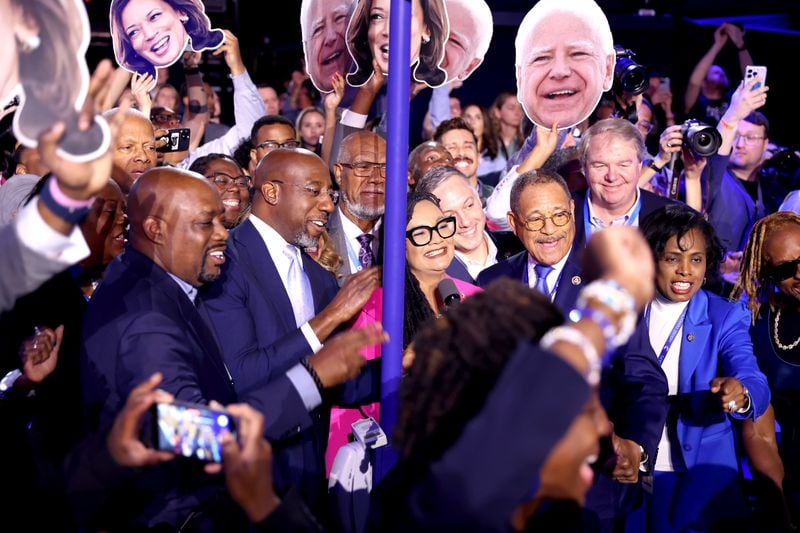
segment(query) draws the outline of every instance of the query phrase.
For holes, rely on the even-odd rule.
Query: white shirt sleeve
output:
[[[39,197],[35,198],[19,212],[15,221],[15,229],[20,242],[24,247],[50,260],[62,263],[65,268],[78,262],[89,255],[89,248],[78,226],[74,226],[70,234],[66,236],[56,231],[45,222],[38,210]]]
[[[363,129],[366,124],[368,116],[366,115],[354,112],[349,109],[344,109],[341,116],[340,121],[341,125],[352,127],[352,128]]]
[[[518,165],[514,165],[503,176],[487,200],[486,205],[484,209],[489,227],[493,230],[512,230],[507,220],[507,214],[510,210],[510,193],[513,186],[519,176],[518,169]]]

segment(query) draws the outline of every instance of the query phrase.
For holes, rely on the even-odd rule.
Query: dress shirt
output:
[[[671,302],[658,294],[651,305],[650,312],[649,335],[651,345],[657,358],[658,358],[676,322],[689,302]],[[673,396],[678,394],[680,351],[682,343],[683,326],[682,324],[661,365],[668,381],[668,395]],[[668,428],[665,424],[658,447],[655,465],[655,471],[674,471],[672,456],[671,444],[668,434]]]
[[[51,260],[63,263],[65,268],[80,261],[89,255],[89,250],[78,225],[74,226],[68,236],[63,235],[52,228],[45,222],[38,210],[38,196],[20,210],[14,223],[18,239],[24,247]]]
[[[480,262],[471,259],[461,252],[455,250],[455,256],[464,264],[470,275],[473,279],[477,279],[478,274],[485,269],[497,263],[497,259],[498,251],[496,246],[488,233],[484,230],[484,239],[487,245],[487,255],[484,261]]]
[[[519,165],[513,165],[501,178],[486,202],[484,210],[486,215],[487,223],[492,230],[503,231],[509,231],[512,229],[509,224],[507,218],[508,211],[511,211],[510,204],[510,196],[511,190],[519,175],[518,169]]]
[[[286,285],[289,271],[289,258],[283,253],[288,243],[271,227],[252,213],[249,218],[262,238],[273,261],[283,284],[291,298],[292,290]],[[321,395],[308,371],[300,364],[298,364],[285,373],[300,394],[307,409],[312,410],[322,403]],[[315,354],[323,346],[307,321],[299,328]]]
[[[187,296],[193,304],[195,304],[198,291],[196,287],[195,287],[173,274],[174,273],[167,272],[167,275],[171,278],[178,284],[181,289]]]
[[[347,259],[350,265],[350,272],[354,273],[362,270],[362,266],[360,262],[358,253],[361,247],[358,237],[364,233],[359,227],[342,213],[340,207],[336,208],[338,209],[347,248]],[[373,235],[371,246],[375,258],[378,258],[378,246],[379,248],[378,235],[379,229],[382,222],[382,216],[377,222],[371,231],[365,232]]]
[[[586,201],[588,202],[589,214],[588,220],[592,233],[596,231],[604,229],[608,227],[626,225],[636,227],[639,225],[639,211],[636,207],[640,206],[641,198],[638,186],[636,189],[636,197],[635,201],[629,210],[621,216],[614,218],[610,224],[606,224],[603,220],[594,214],[594,208],[591,199],[591,192],[587,190]],[[576,206],[576,208],[583,209],[583,206]],[[590,235],[587,235],[587,240]]]
[[[552,302],[554,299],[562,271],[571,251],[571,247],[561,260],[552,266],[553,270],[547,275],[547,281],[548,293],[547,295]],[[535,288],[537,277],[534,269],[537,264],[529,252],[528,257],[528,284],[531,288]]]

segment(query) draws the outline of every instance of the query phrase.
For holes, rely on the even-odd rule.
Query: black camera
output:
[[[616,58],[616,62],[614,70],[615,81],[614,85],[616,92],[622,92],[634,96],[644,93],[648,87],[649,83],[649,78],[647,69],[635,61],[636,54],[631,50],[619,45],[615,45]]]
[[[696,157],[708,157],[714,155],[720,147],[722,140],[720,133],[713,127],[694,119],[691,119],[684,122],[681,128],[681,132],[683,137],[683,146],[690,149]]]

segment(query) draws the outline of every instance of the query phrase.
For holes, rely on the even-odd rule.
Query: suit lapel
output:
[[[332,241],[334,246],[342,259],[342,265],[339,269],[340,278],[339,279],[339,284],[343,283],[346,277],[352,273],[350,266],[349,256],[346,238],[343,230],[340,211],[337,208],[330,217],[328,227],[328,232],[329,236]]]
[[[309,256],[304,252],[302,252],[303,268],[308,278],[311,289],[314,302],[315,315],[320,313],[328,304],[332,296],[327,295],[330,285],[329,281],[331,274],[325,270]]]
[[[582,270],[578,261],[579,247],[573,246],[562,270],[558,284],[558,288],[554,300],[554,304],[567,314],[574,306],[577,300],[578,294],[583,285]]]
[[[277,314],[282,322],[284,331],[290,331],[296,329],[294,321],[294,313],[291,303],[290,297],[287,293],[276,267],[262,238],[251,222],[247,219],[234,233],[234,240],[238,249],[239,262],[249,279],[256,282],[265,301],[276,307]],[[292,318],[291,325],[286,319]]]
[[[701,357],[705,354],[708,348],[712,327],[708,319],[708,299],[704,291],[700,290],[690,301],[682,333],[683,337],[681,345],[679,369],[679,392],[691,392],[692,377]]]

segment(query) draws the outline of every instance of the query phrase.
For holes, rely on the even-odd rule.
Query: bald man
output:
[[[376,134],[368,131],[359,131],[346,136],[340,145],[333,171],[340,193],[340,201],[338,206],[330,216],[328,228],[330,237],[330,242],[343,261],[337,272],[337,280],[340,285],[352,274],[374,265],[378,264],[379,240],[379,230],[385,206],[386,164],[386,140]]]
[[[317,509],[326,491],[324,460],[330,405],[322,402],[320,386],[328,389],[328,383],[314,383],[306,373],[292,370],[308,356],[317,351],[333,332],[357,314],[378,284],[378,270],[373,266],[349,277],[340,290],[333,275],[304,253],[303,249],[317,244],[335,208],[338,195],[333,189],[328,168],[318,156],[305,149],[275,149],[264,157],[256,168],[251,216],[231,232],[231,240],[220,279],[210,287],[204,300],[208,307],[237,390],[242,391],[290,370],[310,409],[316,414],[314,428],[297,436],[297,444],[275,451],[275,482],[279,493],[292,485],[299,485],[303,496],[312,509]],[[349,404],[375,398],[377,383],[372,372],[364,372],[359,380],[348,383],[336,400]],[[326,401],[331,401],[331,394],[326,394]]]
[[[218,191],[201,175],[170,168],[156,168],[144,174],[134,184],[129,195],[130,244],[120,259],[112,263],[88,307],[83,334],[82,367],[84,401],[91,428],[101,433],[107,431],[133,388],[157,371],[163,374],[162,388],[179,400],[197,403],[245,401],[265,414],[265,436],[275,442],[313,426],[312,416],[290,375],[284,374],[239,394],[221,355],[208,315],[198,299],[198,289],[220,277],[228,234],[223,224],[224,210]],[[126,491],[124,501],[111,500],[103,514],[116,521],[108,528],[127,530],[166,524],[176,530],[194,510],[224,494],[223,480],[202,476],[196,465],[177,462],[144,471],[138,476],[136,496]],[[319,376],[334,383],[337,379],[320,367]],[[212,511],[200,521],[219,518]],[[316,357],[324,359],[327,354],[322,350]],[[358,353],[350,359],[358,365]],[[81,475],[94,475],[91,468]],[[104,468],[101,460],[95,468]]]

